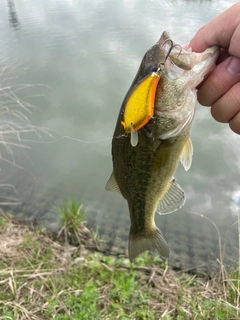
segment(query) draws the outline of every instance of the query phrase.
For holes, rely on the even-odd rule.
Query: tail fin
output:
[[[161,232],[157,227],[154,232],[152,232],[151,236],[141,237],[137,237],[130,231],[128,248],[129,254],[129,259],[131,262],[139,255],[145,251],[148,250],[152,252],[156,252],[161,256],[166,258],[169,256],[170,252],[169,248],[161,233]]]

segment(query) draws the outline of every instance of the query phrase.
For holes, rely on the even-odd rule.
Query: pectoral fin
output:
[[[193,149],[192,143],[190,137],[189,137],[186,142],[182,151],[182,153],[180,157],[180,160],[183,165],[185,170],[188,171],[191,166],[192,161]]]
[[[157,208],[157,212],[161,215],[170,213],[175,211],[184,205],[185,201],[185,197],[184,192],[178,184],[177,184],[175,179],[173,179],[170,183],[170,184],[169,188],[167,192],[159,203]]]
[[[186,127],[190,125],[193,119],[195,112],[195,108],[192,108],[192,109],[186,117],[180,121],[176,127],[171,130],[166,132],[163,134],[159,136],[159,139],[165,140],[170,138],[175,137],[181,134],[186,128]]]
[[[116,180],[115,177],[114,172],[112,172],[112,173],[105,187],[105,188],[107,191],[111,191],[116,193],[120,193],[121,195],[121,192],[118,185]]]

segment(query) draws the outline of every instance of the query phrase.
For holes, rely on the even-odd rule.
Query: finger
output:
[[[234,117],[240,112],[240,82],[238,82],[228,90],[226,94],[225,94],[217,101],[212,105],[211,111],[213,118],[219,122],[221,122],[226,123],[231,122],[231,126],[233,126],[235,132],[238,127],[240,127],[240,119],[238,115],[234,121]]]
[[[194,52],[201,52],[210,47],[214,45],[218,45],[224,48],[229,48],[229,54],[239,56],[239,45],[240,23],[240,1],[218,16],[199,30],[194,37],[190,42],[190,46]]]
[[[230,120],[229,125],[232,131],[233,131],[238,134],[240,134],[240,112],[239,112],[234,116],[236,117],[234,117]]]
[[[229,57],[218,65],[213,70],[208,77],[200,87],[197,94],[199,103],[205,106],[211,106],[214,102],[218,100],[235,84],[240,80],[240,59],[235,57]]]
[[[220,52],[218,58],[216,62],[217,65],[224,61],[230,56],[227,49],[222,49],[221,47]]]

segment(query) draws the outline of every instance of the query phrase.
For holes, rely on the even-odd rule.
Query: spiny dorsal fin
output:
[[[186,142],[183,148],[180,158],[180,160],[183,165],[185,170],[187,171],[191,167],[193,151],[193,147],[192,145],[191,138],[189,137]]]
[[[114,172],[112,172],[112,173],[105,187],[105,188],[107,191],[111,191],[116,193],[120,193],[121,195],[121,192],[118,185],[116,180],[115,177]]]
[[[170,183],[170,184],[169,188],[167,192],[159,203],[157,208],[157,212],[162,215],[163,214],[167,214],[175,211],[184,205],[185,201],[185,197],[184,192],[178,184],[177,184],[175,179],[173,179]]]

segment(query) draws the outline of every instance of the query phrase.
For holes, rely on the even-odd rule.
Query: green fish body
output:
[[[144,56],[136,76],[123,102],[117,121],[112,141],[112,150],[113,172],[106,186],[107,190],[121,193],[128,203],[131,223],[129,238],[129,258],[132,262],[138,255],[147,250],[158,253],[163,257],[168,257],[170,252],[167,244],[160,231],[155,224],[155,212],[166,214],[177,210],[184,204],[185,200],[184,192],[173,177],[180,160],[187,171],[191,167],[193,150],[190,138],[190,127],[194,117],[197,100],[196,95],[196,88],[213,67],[217,58],[219,50],[216,46],[208,49],[201,53],[194,53],[190,50],[186,51],[174,45],[170,53],[170,35],[165,31],[159,40]],[[142,79],[146,77],[163,63],[163,67],[159,70],[160,79],[156,91],[154,110],[154,115],[148,123],[136,132],[126,133],[122,124],[126,102],[131,91]],[[131,135],[138,135],[136,139]]]

